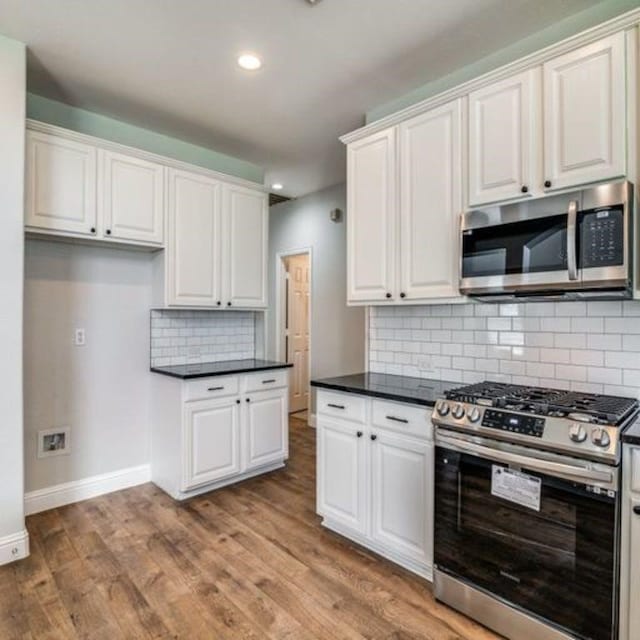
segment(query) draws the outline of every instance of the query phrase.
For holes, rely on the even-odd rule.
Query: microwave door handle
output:
[[[508,452],[490,447],[446,437],[439,436],[435,444],[449,447],[459,452],[488,457],[494,461],[517,465],[546,474],[571,480],[599,482],[609,484],[613,482],[613,473],[549,461]]]
[[[569,204],[568,211],[567,236],[567,252],[568,276],[570,281],[574,281],[578,280],[577,256],[577,214],[578,202],[575,200],[571,200]]]

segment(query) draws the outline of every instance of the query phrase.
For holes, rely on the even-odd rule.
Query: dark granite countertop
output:
[[[337,377],[312,380],[311,385],[315,387],[368,396],[428,406],[434,406],[435,400],[443,395],[446,390],[461,386],[459,383],[379,373],[359,373]]]
[[[170,366],[151,367],[151,371],[157,373],[182,379],[189,379],[205,377],[210,377],[234,374],[247,373],[258,371],[289,368],[294,365],[276,361],[256,359],[244,359],[242,360],[236,360],[207,363],[178,365]]]
[[[640,418],[639,418],[624,431],[621,438],[623,443],[636,445],[640,446]]]

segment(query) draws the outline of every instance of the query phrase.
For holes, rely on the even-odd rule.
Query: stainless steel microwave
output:
[[[470,211],[462,215],[461,236],[460,290],[463,294],[491,301],[522,299],[582,299],[587,298],[614,299],[631,297],[633,292],[633,184],[621,181],[604,184],[584,190]]]

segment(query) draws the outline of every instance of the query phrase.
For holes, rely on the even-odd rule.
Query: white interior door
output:
[[[289,406],[292,413],[307,409],[309,405],[309,361],[310,323],[309,318],[310,296],[310,267],[308,254],[300,254],[286,258],[287,280],[287,310],[286,327],[287,349],[287,362],[292,363],[293,367],[290,379],[289,394]]]
[[[26,224],[30,227],[87,236],[95,236],[97,229],[97,152],[95,147],[53,135],[28,130],[26,140]]]
[[[541,89],[539,68],[534,68],[473,92],[469,96],[469,206],[529,196],[536,187],[535,171],[536,163],[535,142],[541,134],[539,101]]]
[[[545,187],[555,189],[623,176],[626,165],[626,106],[625,33],[621,32],[544,63],[544,131]]]
[[[266,267],[268,224],[268,214],[266,194],[241,187],[233,185],[225,187],[225,199],[223,223],[223,261],[225,277],[225,285],[223,295],[223,305],[247,308],[263,308],[267,306],[267,284]]]
[[[220,399],[186,403],[185,412],[185,474],[183,490],[223,479],[241,472],[240,431],[240,406],[235,398]]]
[[[101,202],[103,217],[103,233],[106,238],[110,238],[161,245],[163,240],[164,204],[164,166],[135,157],[104,150],[101,154],[102,195]]]
[[[197,174],[181,171],[169,170],[169,217],[167,250],[168,304],[213,307],[219,306],[221,299],[221,237],[220,207],[221,199],[221,186],[218,182]]]

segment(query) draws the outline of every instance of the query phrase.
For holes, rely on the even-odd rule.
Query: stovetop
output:
[[[622,397],[511,384],[486,381],[450,390],[445,393],[445,397],[449,400],[483,406],[493,407],[537,415],[568,419],[592,424],[616,427],[623,426],[631,415],[637,412],[640,404],[637,399]]]

